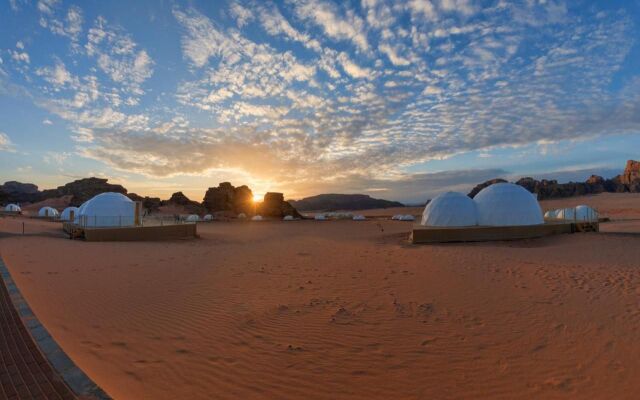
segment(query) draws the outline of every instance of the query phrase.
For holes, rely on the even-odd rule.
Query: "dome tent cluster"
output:
[[[574,208],[566,208],[547,211],[544,215],[544,218],[548,220],[564,221],[587,222],[597,222],[599,219],[599,215],[598,211],[586,205],[579,205]]]
[[[534,195],[521,186],[510,183],[497,183],[483,189],[472,199],[462,193],[449,192],[436,196],[424,209],[421,224],[425,226],[442,227],[487,226],[516,226],[539,225],[544,223],[542,211],[538,202]]]

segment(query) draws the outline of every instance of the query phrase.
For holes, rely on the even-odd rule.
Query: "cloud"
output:
[[[364,21],[352,10],[347,9],[345,15],[339,15],[337,10],[333,5],[323,1],[300,1],[295,3],[295,10],[296,14],[300,19],[310,21],[322,28],[325,34],[331,38],[338,40],[350,40],[360,51],[367,52],[369,49],[369,45],[364,27]]]
[[[77,49],[80,34],[82,33],[82,25],[84,21],[81,9],[74,5],[70,6],[64,16],[58,15],[58,7],[60,2],[57,0],[39,0],[37,7],[41,14],[39,22],[42,27],[47,28],[53,33],[57,35],[68,37]]]
[[[11,152],[15,152],[14,146],[7,134],[0,132],[0,151]]]
[[[290,24],[282,15],[275,5],[273,5],[263,7],[260,12],[260,22],[267,33],[274,36],[278,35],[282,35],[291,40],[302,43],[306,47],[314,50],[317,52],[322,52],[322,47],[318,41],[309,37],[309,35],[301,33]]]
[[[85,46],[87,55],[96,59],[98,67],[113,81],[122,85],[124,89],[132,95],[137,96],[145,94],[140,85],[152,75],[154,62],[144,49],[138,50],[137,45],[130,36],[119,28],[109,27],[106,20],[102,17],[98,17],[88,33],[88,40]]]
[[[232,16],[236,19],[238,27],[241,28],[247,24],[250,21],[254,19],[253,13],[250,9],[243,6],[237,2],[232,2],[230,8],[230,12]]]
[[[338,59],[344,71],[352,77],[357,79],[366,78],[372,78],[372,71],[367,68],[361,67],[351,60],[346,53],[343,52],[339,54]]]

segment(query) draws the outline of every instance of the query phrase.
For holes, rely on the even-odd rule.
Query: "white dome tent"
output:
[[[186,219],[187,222],[196,222],[200,221],[200,219],[198,215],[194,214],[191,214],[187,216]]]
[[[476,205],[474,201],[466,195],[456,192],[446,192],[437,196],[428,203],[424,210],[422,218],[421,224],[425,226],[444,227],[455,227],[474,226],[478,224]]]
[[[59,212],[54,208],[47,206],[40,208],[38,215],[40,217],[49,217],[54,218],[58,216]]]
[[[415,221],[415,217],[412,215],[406,214],[408,215],[401,215],[398,220],[403,221]]]
[[[550,210],[546,212],[545,211],[544,218],[547,219],[555,219],[557,218],[558,210]]]
[[[314,217],[314,219],[319,221],[323,221],[327,219],[325,215],[323,214],[316,214]]]
[[[256,215],[251,218],[252,221],[263,221],[263,217],[259,215]]]
[[[403,216],[400,214],[395,214],[397,215],[393,215],[391,219],[394,220],[401,220],[399,219]]]
[[[576,209],[574,208],[565,208],[557,211],[556,218],[561,220],[570,221],[571,221],[575,220],[576,216]]]
[[[354,217],[353,215],[353,220],[356,221],[362,221],[366,220],[366,217],[363,215],[355,215]]]
[[[4,211],[7,212],[12,212],[17,213],[21,212],[21,207],[16,204],[9,204],[4,207]]]
[[[244,219],[246,218],[246,214],[242,213],[241,213],[237,215],[237,218],[240,219]]]
[[[292,221],[296,219],[291,215],[286,215],[285,217],[284,215],[283,221]]]
[[[82,205],[79,209],[76,223],[85,227],[126,227],[135,225],[135,203],[126,196],[120,193],[110,192],[106,192],[93,197]]]
[[[211,221],[213,220],[213,216],[210,214],[208,214],[203,217],[204,222],[205,221]]]
[[[510,183],[497,183],[482,189],[474,198],[478,214],[478,224],[482,226],[516,226],[539,225],[544,223],[542,211],[538,202],[534,195],[521,186]]]
[[[599,218],[598,212],[594,209],[586,205],[580,205],[575,208],[575,217],[576,221],[581,222],[598,222]]]
[[[60,219],[64,221],[70,221],[74,219],[75,219],[79,212],[79,208],[77,207],[70,206],[65,208],[60,215]],[[72,219],[72,215],[73,213],[73,217]]]

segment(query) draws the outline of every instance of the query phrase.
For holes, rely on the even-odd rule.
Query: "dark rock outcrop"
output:
[[[349,210],[359,210],[380,208],[405,207],[402,203],[380,199],[373,198],[367,195],[359,194],[323,194],[305,198],[298,200],[289,200],[290,204],[295,208],[302,211],[326,211]]]
[[[231,211],[237,214],[242,213],[249,215],[254,214],[253,194],[251,190],[245,185],[237,187],[228,182],[224,182],[215,187],[210,187],[205,194],[202,205],[210,212]]]
[[[199,203],[190,199],[180,191],[180,192],[173,193],[171,197],[167,200],[161,201],[161,206],[183,206],[187,213],[200,214],[204,212],[204,207]]]
[[[281,218],[288,215],[292,216],[295,218],[300,218],[301,216],[297,210],[288,202],[284,201],[284,196],[282,193],[270,192],[265,194],[263,202],[257,207],[259,214],[265,217],[274,217]]]
[[[72,195],[71,202],[71,206],[79,206],[84,202],[99,194],[107,192],[115,192],[127,195],[127,191],[123,186],[116,184],[109,184],[107,179],[92,177],[77,180],[54,189],[45,190],[40,193],[40,200],[52,198],[56,198],[68,195]]]
[[[499,178],[494,178],[496,179],[489,180],[475,186],[468,194],[469,197],[473,198],[484,188],[496,183],[506,183],[507,181],[503,179]]]
[[[147,196],[143,197],[134,193],[130,193],[126,195],[131,199],[131,200],[142,203],[142,207],[146,210],[146,213],[150,214],[158,211],[160,206],[161,206],[161,202],[160,198],[156,197],[149,197]]]
[[[0,200],[2,204],[9,203],[30,203],[39,201],[40,193],[36,185],[29,183],[23,183],[15,181],[9,181],[0,186]]]

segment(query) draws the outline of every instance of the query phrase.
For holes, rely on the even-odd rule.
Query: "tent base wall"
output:
[[[515,226],[494,227],[492,226],[478,226],[454,228],[430,227],[423,226],[419,224],[414,225],[411,238],[413,244],[428,243],[467,242],[498,241],[529,239],[559,234],[582,232],[599,232],[599,223],[566,223],[549,222],[539,225]]]
[[[63,226],[64,231],[69,234],[71,238],[84,238],[87,242],[110,241],[156,241],[192,238],[197,237],[197,224],[182,224],[158,226],[147,226],[103,228],[95,228],[81,227],[75,224],[69,223],[65,223]]]

